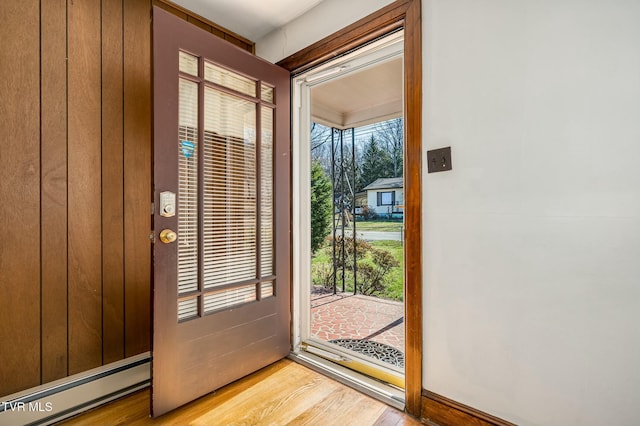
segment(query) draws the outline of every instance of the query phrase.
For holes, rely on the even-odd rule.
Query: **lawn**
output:
[[[404,250],[401,241],[370,241],[369,243],[377,249],[388,251],[395,259],[399,262],[400,266],[392,268],[388,273],[386,277],[386,285],[384,291],[377,296],[384,298],[401,301],[403,300],[404,276]],[[328,276],[332,272],[331,245],[327,244],[314,255],[312,261],[312,280],[315,285],[321,285],[321,283],[326,283]],[[346,279],[346,291],[353,291],[353,277],[351,272],[347,270]],[[341,279],[338,277],[338,286],[341,286]]]
[[[356,229],[359,231],[368,231],[391,232],[401,232],[403,225],[403,221],[356,221]]]

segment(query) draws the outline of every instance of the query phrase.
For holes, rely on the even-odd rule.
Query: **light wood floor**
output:
[[[290,360],[283,360],[187,405],[156,419],[149,419],[149,389],[139,392],[68,420],[63,425],[255,425],[373,425],[384,426],[418,425],[419,421],[399,411]]]

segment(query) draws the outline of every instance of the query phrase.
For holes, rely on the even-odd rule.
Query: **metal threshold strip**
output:
[[[391,385],[372,378],[362,373],[353,370],[344,366],[331,357],[336,357],[336,355],[318,348],[307,346],[307,349],[299,352],[292,352],[289,356],[289,358],[303,365],[357,390],[397,409],[403,411],[405,407],[405,395],[403,390]],[[316,353],[332,354],[326,357]],[[312,347],[311,351],[307,350]]]
[[[331,361],[380,381],[396,387],[400,389],[404,389],[405,383],[403,372],[399,368],[359,354],[343,348],[338,350],[319,342],[309,341],[301,343],[301,349],[307,352]]]

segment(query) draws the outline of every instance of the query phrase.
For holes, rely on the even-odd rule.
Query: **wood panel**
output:
[[[0,222],[5,232],[0,248],[0,266],[4,277],[0,282],[0,337],[6,344],[0,352],[0,395],[6,395],[149,350],[150,344],[149,315],[150,306],[149,203],[151,189],[150,82],[150,0],[24,1],[0,1],[2,19],[0,53],[11,60],[0,61],[1,81],[0,128],[7,136],[0,145],[0,187],[1,191]]]
[[[422,189],[421,184],[422,168],[421,161],[422,143],[421,126],[422,72],[421,17],[420,0],[398,0],[355,23],[278,62],[282,66],[294,73],[303,71],[364,44],[392,30],[403,28],[405,33],[404,48],[404,130],[405,150],[404,157],[405,189],[405,320],[405,389],[407,412],[419,417],[421,410],[422,366]]]
[[[0,131],[2,135],[0,146],[0,200],[0,226],[2,230],[2,240],[0,244],[0,300],[3,304],[0,314],[0,341],[2,345],[2,361],[0,365],[0,394],[5,394],[39,384],[41,372],[40,363],[40,139],[39,129],[40,63],[38,54],[31,54],[39,51],[39,0],[3,0],[0,5],[2,20],[0,27],[0,76],[0,93],[2,97],[0,104]]]
[[[147,0],[129,0],[124,3],[124,43],[123,48],[124,62],[124,219],[125,243],[124,247],[125,269],[125,355],[130,356],[150,350],[151,263],[149,235],[151,231],[151,85],[151,29],[150,24],[151,2]]]
[[[190,23],[208,32],[212,32],[212,26],[196,18],[191,15],[188,15],[186,20]]]
[[[341,425],[345,424],[398,426],[420,424],[417,420],[320,374],[310,370],[289,360],[282,360],[185,406],[154,420],[148,417],[149,391],[145,390],[72,419],[62,424],[69,425],[102,424],[150,425],[171,424],[252,424]]]
[[[455,401],[429,391],[423,390],[422,395],[422,409],[421,418],[423,422],[429,425],[446,426],[458,426],[462,425],[479,426],[514,426],[514,424]]]
[[[41,3],[41,59],[42,63],[41,84],[41,156],[42,180],[41,184],[42,222],[41,231],[42,265],[42,381],[48,382],[67,376],[67,176],[67,68],[66,53],[67,33],[66,0],[52,0]]]
[[[101,65],[100,0],[68,1],[68,4],[68,198],[69,203],[68,220],[68,262],[69,374],[74,374],[102,365],[102,306],[101,187]]]
[[[102,0],[102,155],[102,274],[103,296],[102,302],[103,310],[103,363],[107,364],[124,358],[124,234],[123,131],[123,13],[122,0]]]

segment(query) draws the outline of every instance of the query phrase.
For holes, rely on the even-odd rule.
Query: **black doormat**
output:
[[[350,350],[395,366],[402,368],[404,368],[404,354],[399,350],[391,346],[381,343],[375,341],[358,339],[336,339],[328,341]]]

